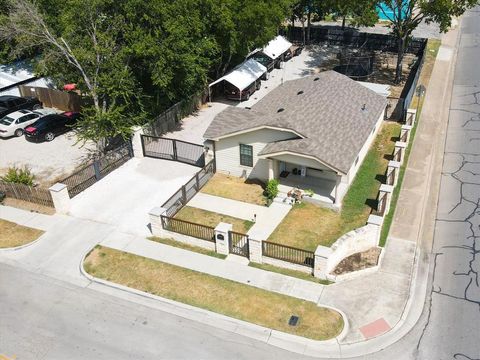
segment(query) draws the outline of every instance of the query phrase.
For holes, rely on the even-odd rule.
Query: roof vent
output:
[[[246,108],[244,109],[251,110],[251,107],[247,106],[248,107],[244,107]]]
[[[284,108],[279,108],[277,111],[277,113],[283,112],[284,110]]]
[[[305,91],[301,90],[297,92],[297,95],[300,95],[304,93],[304,92]]]
[[[365,111],[366,109],[366,104],[363,104],[362,107],[362,111]]]
[[[315,77],[313,81],[318,81],[319,79],[319,77]]]

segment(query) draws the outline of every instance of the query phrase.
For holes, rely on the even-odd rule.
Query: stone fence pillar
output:
[[[397,162],[402,163],[405,156],[406,146],[407,148],[407,143],[399,141],[398,140],[395,144],[395,146],[393,160]]]
[[[403,125],[401,126],[400,141],[402,142],[409,143],[410,138],[411,134],[412,126],[410,125]]]
[[[144,157],[141,139],[141,135],[143,134],[143,129],[140,127],[134,128],[134,132],[132,138],[132,147],[134,155],[134,157],[138,158],[142,158]]]
[[[389,161],[388,165],[387,170],[386,184],[389,185],[395,186],[397,182],[399,176],[400,170],[400,163],[395,161]]]
[[[374,225],[378,227],[378,231],[377,242],[377,247],[379,244],[381,232],[381,227],[383,224],[384,217],[383,219],[383,217],[371,214],[368,219],[367,221],[367,225]]]
[[[264,239],[266,238],[265,236],[258,232],[252,232],[248,234],[249,238],[249,260],[256,263],[262,263],[263,250],[262,248]]]
[[[215,229],[216,252],[221,254],[228,255],[229,253],[229,231],[232,231],[233,225],[231,224],[220,222]]]
[[[152,209],[151,209],[149,213],[150,224],[151,228],[152,235],[160,237],[162,237],[164,233],[163,234],[163,229],[161,216],[166,214],[166,209],[162,207],[156,207]]]
[[[319,245],[316,250],[315,252],[314,267],[314,277],[316,277],[322,279],[327,279],[328,272],[327,268],[329,256],[333,253],[331,248]]]
[[[383,217],[388,213],[390,205],[392,195],[394,187],[390,185],[382,184],[381,185],[379,190],[378,205],[378,210],[379,214]]]
[[[406,125],[409,125],[413,127],[415,123],[416,119],[416,110],[414,109],[407,109],[406,120]]]
[[[71,204],[71,200],[68,192],[67,185],[61,183],[57,183],[52,186],[49,189],[54,205],[56,212],[60,214],[67,214],[70,209]]]

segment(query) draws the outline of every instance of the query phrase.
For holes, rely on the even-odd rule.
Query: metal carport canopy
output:
[[[241,91],[248,87],[252,83],[260,78],[267,70],[267,68],[258,62],[252,59],[249,59],[243,63],[236,67],[236,68],[226,75],[209,84],[209,88],[210,87],[224,80],[228,82],[236,87]]]
[[[271,59],[275,59],[277,58],[288,50],[292,45],[292,43],[291,43],[282,36],[279,35],[272,40],[263,48],[262,52],[266,55],[270,57]]]

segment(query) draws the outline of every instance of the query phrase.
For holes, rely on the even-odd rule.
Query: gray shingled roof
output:
[[[269,93],[250,109],[235,107],[229,107],[215,117],[204,135],[205,139],[215,139],[239,132],[263,126],[276,127],[295,131],[300,137],[292,133],[292,139],[268,144],[259,154],[266,155],[283,151],[287,151],[312,156],[324,163],[344,173],[348,172],[386,105],[386,99],[344,75],[331,71],[327,71],[318,74],[286,82]]]

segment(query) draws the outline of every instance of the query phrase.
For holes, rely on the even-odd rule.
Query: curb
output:
[[[3,253],[13,252],[27,248],[35,244],[40,241],[43,235],[42,233],[42,235],[33,241],[29,243],[15,247],[4,248],[0,248],[0,253],[5,252]]]
[[[87,273],[84,267],[84,263],[86,258],[94,248],[92,248],[85,253],[81,260],[79,267],[80,273],[92,283],[101,285],[147,299],[154,300],[162,308],[154,307],[158,310],[221,329],[236,333],[254,340],[263,342],[282,349],[304,355],[319,357],[330,357],[333,352],[340,354],[340,343],[345,337],[350,329],[348,320],[346,315],[343,311],[327,305],[318,306],[336,311],[341,315],[344,322],[343,328],[340,334],[335,338],[327,340],[314,340],[265,327],[252,323],[227,316],[155,295],[109,281],[97,278]]]

